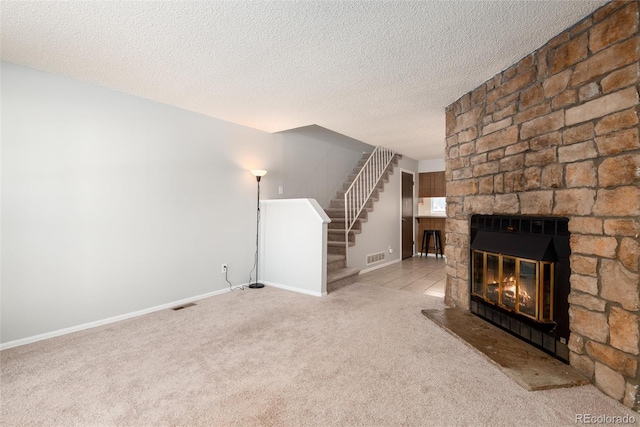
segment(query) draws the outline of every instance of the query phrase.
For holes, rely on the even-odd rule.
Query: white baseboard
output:
[[[401,259],[397,259],[392,261],[391,261],[374,266],[360,271],[360,274],[364,274],[378,269],[381,268],[397,263],[402,261]]]
[[[307,290],[299,288],[267,281],[262,280],[259,281],[266,285],[286,290],[304,294],[313,296],[322,297],[327,295],[327,292],[319,292]]]
[[[71,327],[45,333],[0,344],[0,351],[11,348],[32,343],[43,340],[80,331],[112,323],[131,318],[140,316],[184,304],[214,296],[230,292],[230,289],[226,288],[221,290],[215,291],[184,299],[141,310],[100,320],[86,323]]]

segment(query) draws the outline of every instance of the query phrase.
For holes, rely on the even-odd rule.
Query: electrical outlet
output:
[[[227,272],[227,268],[228,268],[226,263],[223,263],[221,269],[221,273],[223,274]]]

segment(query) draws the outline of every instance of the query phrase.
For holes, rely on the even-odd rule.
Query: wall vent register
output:
[[[379,252],[379,253],[367,255],[366,259],[366,263],[367,265],[379,262],[385,259],[385,252]]]

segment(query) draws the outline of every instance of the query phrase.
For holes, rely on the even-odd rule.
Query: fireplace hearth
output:
[[[567,346],[569,334],[568,297],[570,289],[569,278],[569,235],[567,218],[474,215],[471,219],[471,273],[470,277],[471,311],[475,314],[562,360],[568,363],[569,352]]]

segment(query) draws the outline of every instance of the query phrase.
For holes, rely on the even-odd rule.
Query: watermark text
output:
[[[578,424],[632,424],[636,422],[636,418],[632,415],[616,416],[605,415],[585,414],[575,414],[575,423]]]

